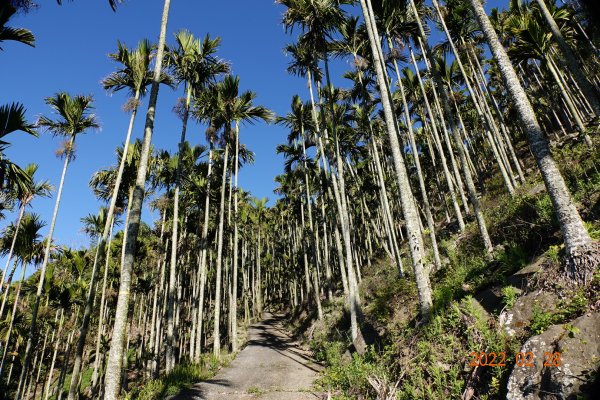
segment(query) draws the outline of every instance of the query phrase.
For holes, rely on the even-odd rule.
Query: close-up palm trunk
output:
[[[25,380],[27,375],[33,349],[37,325],[37,319],[47,269],[49,261],[53,235],[56,224],[61,199],[67,171],[74,146],[76,135],[72,133],[66,148],[61,176],[56,197],[54,209],[50,226],[46,241],[43,259],[41,267],[39,271],[39,279],[35,298],[32,309],[32,314],[22,367],[17,390],[17,399],[25,388]]]
[[[394,167],[397,177],[402,205],[403,216],[406,221],[407,231],[414,273],[419,293],[420,310],[424,318],[428,318],[432,306],[431,289],[428,274],[429,266],[425,265],[424,254],[425,249],[418,223],[418,216],[407,175],[406,169],[398,141],[387,81],[382,65],[380,57],[381,50],[379,42],[379,37],[369,5],[370,0],[361,0],[361,4],[365,18],[375,65],[387,130],[394,162]]]

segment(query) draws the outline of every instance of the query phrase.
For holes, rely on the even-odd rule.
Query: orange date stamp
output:
[[[474,367],[504,367],[512,361],[507,359],[506,352],[470,352],[470,362],[469,366]],[[518,352],[514,359],[514,365],[520,367],[534,367],[535,357],[532,352]],[[543,367],[557,367],[561,366],[561,352],[545,352]]]

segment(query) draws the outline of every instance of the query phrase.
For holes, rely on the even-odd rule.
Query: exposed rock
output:
[[[559,325],[553,325],[541,334],[530,338],[522,347],[521,353],[525,354],[529,352],[533,353],[533,367],[523,366],[521,367],[515,364],[507,385],[507,399],[512,400],[540,400],[540,390],[542,382],[542,376],[544,360],[544,352],[553,351],[555,343],[564,332],[564,328]]]
[[[514,287],[519,295],[527,286],[532,277],[541,270],[545,260],[545,257],[539,257],[535,262],[523,268],[506,279],[506,284]],[[499,312],[503,306],[503,299],[502,290],[505,285],[501,285],[486,289],[474,295],[474,296],[487,311],[491,313]]]
[[[567,333],[567,330],[558,343],[556,350],[561,356],[561,366],[548,368],[549,372],[548,392],[556,393],[556,399],[574,399],[579,392],[589,392],[588,387],[592,385],[593,374],[597,372],[600,365],[600,313],[594,313],[585,315],[573,321]],[[546,395],[546,399],[552,399]]]
[[[479,316],[488,320],[490,319],[490,315],[488,312],[477,299],[472,297],[468,297],[466,301],[469,301],[472,308],[477,314]]]
[[[496,287],[489,288],[478,293],[474,296],[477,301],[489,312],[498,312],[503,307],[502,300],[503,300],[502,293],[502,286],[494,286]]]
[[[521,349],[521,353],[531,352],[534,356],[533,367],[520,367],[515,365],[508,382],[507,400],[572,400],[579,399],[582,394],[592,395],[595,377],[600,367],[600,313],[589,313],[565,325],[553,325],[541,334],[530,338]],[[553,365],[552,360],[545,353],[560,353],[560,359],[557,365]]]
[[[509,336],[519,336],[525,333],[525,329],[530,323],[533,317],[534,311],[537,308],[547,312],[553,312],[557,307],[559,300],[555,294],[550,293],[543,291],[536,291],[528,294],[519,298],[510,310],[502,312],[499,318],[499,324],[502,326]]]
[[[528,285],[530,281],[536,274],[542,270],[544,265],[547,260],[545,256],[541,256],[531,264],[530,264],[518,271],[514,274],[507,278],[507,283],[513,286],[518,289],[525,289]]]

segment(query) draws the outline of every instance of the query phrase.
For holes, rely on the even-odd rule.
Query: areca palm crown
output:
[[[286,8],[283,18],[283,23],[287,30],[292,31],[295,26],[300,27],[315,49],[322,54],[327,51],[328,41],[332,35],[345,20],[345,13],[339,6],[353,4],[354,0],[277,0],[277,3],[284,5]]]
[[[284,48],[284,52],[288,55],[292,57],[292,61],[289,64],[287,69],[288,73],[302,77],[307,77],[316,82],[320,82],[322,79],[322,73],[319,67],[319,57],[311,50],[306,41],[301,40],[297,43],[288,45]]]
[[[32,350],[36,337],[36,320],[50,254],[51,244],[58,213],[63,188],[67,170],[70,162],[74,155],[74,146],[77,135],[82,134],[91,129],[100,128],[95,115],[91,111],[93,107],[93,98],[89,96],[79,95],[72,96],[65,92],[60,92],[51,97],[47,98],[46,102],[56,115],[55,119],[44,116],[38,117],[37,126],[46,129],[54,135],[68,138],[64,147],[64,162],[52,219],[49,231],[35,299],[32,311],[32,320],[19,384],[18,395],[23,388],[23,382],[28,370]]]
[[[152,73],[149,69],[152,61],[155,57],[155,46],[148,40],[141,40],[136,48],[132,49],[127,48],[124,44],[119,41],[117,52],[109,55],[110,58],[122,66],[102,80],[103,88],[113,94],[126,88],[134,99],[138,100],[137,96],[143,97],[147,92],[147,88],[152,82],[153,77]],[[171,84],[171,79],[169,75],[162,71],[160,81],[162,84]]]
[[[17,9],[8,2],[3,2],[0,5],[0,43],[7,41],[15,41],[34,47],[35,45],[35,38],[33,34],[30,30],[23,28],[15,28],[7,26],[6,25],[12,16],[16,13]],[[0,50],[2,50],[1,46]]]
[[[3,140],[5,136],[11,133],[19,131],[27,133],[34,136],[38,136],[34,125],[27,122],[25,115],[25,109],[23,105],[18,103],[0,106],[0,191],[8,190],[14,194],[26,190],[31,181],[27,174],[17,165],[13,163],[5,156],[4,151],[10,144]]]
[[[107,219],[107,211],[108,211],[106,207],[101,207],[98,212],[98,214],[90,214],[80,219],[83,225],[82,231],[92,238],[92,242],[96,242],[102,233],[105,224]]]

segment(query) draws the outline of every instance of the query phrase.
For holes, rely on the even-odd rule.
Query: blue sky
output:
[[[126,93],[107,95],[98,83],[116,67],[106,55],[115,51],[118,39],[133,48],[142,37],[157,41],[163,2],[159,0],[128,0],[114,13],[104,0],[79,0],[58,6],[54,0],[40,0],[40,9],[14,18],[9,25],[26,27],[35,33],[36,48],[14,43],[4,43],[0,56],[2,71],[0,75],[0,104],[18,101],[27,106],[27,116],[32,121],[40,114],[50,115],[43,99],[61,90],[74,94],[92,94],[95,99],[96,111],[103,129],[77,137],[77,159],[72,163],[67,176],[54,237],[56,242],[77,248],[87,244],[88,240],[81,230],[80,218],[90,213],[96,213],[100,204],[87,186],[92,173],[115,162],[114,149],[123,142],[129,116],[120,109],[126,100]],[[286,114],[292,96],[297,93],[306,98],[306,80],[286,74],[288,60],[281,49],[294,39],[286,34],[280,22],[283,9],[272,0],[182,1],[172,1],[167,41],[172,42],[175,31],[187,29],[200,38],[207,33],[223,38],[219,56],[231,62],[234,74],[240,75],[242,89],[257,91],[256,103],[264,105],[278,114]],[[273,178],[282,171],[283,159],[275,153],[275,146],[286,139],[286,131],[280,126],[261,124],[242,127],[240,140],[256,153],[255,165],[246,166],[240,173],[240,185],[257,197],[275,198]],[[6,153],[12,160],[23,166],[32,162],[39,164],[38,179],[46,179],[57,186],[63,162],[53,155],[62,140],[42,131],[38,139],[18,133],[10,135],[7,140],[13,144]],[[175,92],[163,86],[160,91],[153,143],[155,147],[175,151],[180,131],[180,122],[171,110],[177,99],[182,96],[180,89]],[[33,210],[49,223],[55,198],[35,200]],[[188,140],[192,143],[204,143],[204,128],[193,124],[188,129]],[[146,104],[140,110],[133,137],[141,137]],[[332,67],[332,76],[336,77],[349,67],[343,60]],[[144,209],[144,220],[151,219],[149,211]],[[9,214],[1,227],[14,219]]]

